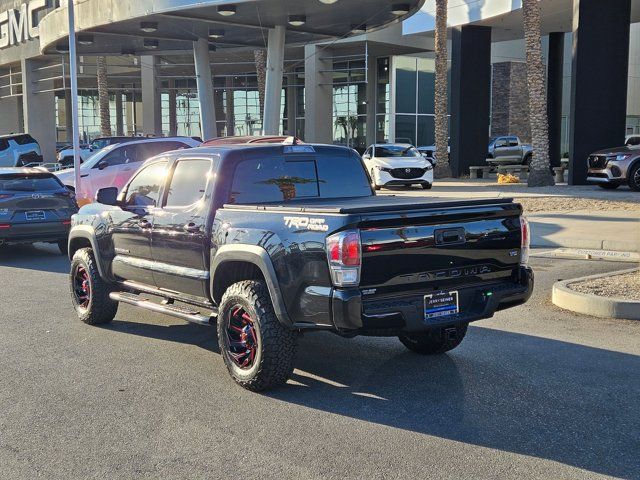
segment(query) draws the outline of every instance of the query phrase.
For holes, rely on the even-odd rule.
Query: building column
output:
[[[122,91],[118,88],[115,92],[115,99],[116,121],[116,136],[124,136],[123,111],[123,100],[122,95],[123,97]]]
[[[157,57],[148,55],[140,57],[141,63],[141,76],[142,94],[143,116],[142,123],[143,133],[148,136],[162,136],[161,99],[159,88],[158,69],[158,61]]]
[[[563,77],[564,57],[564,48],[565,34],[562,32],[554,32],[549,34],[547,79],[547,102],[549,133],[549,148],[551,167],[559,167],[561,163],[562,111]]]
[[[178,128],[177,125],[177,91],[175,88],[175,80],[170,80],[169,83],[168,99],[169,131],[169,136],[176,136]]]
[[[226,136],[235,136],[235,113],[233,81],[233,77],[228,76],[225,78],[226,96],[226,109],[225,113],[226,123]]]
[[[269,30],[268,37],[265,90],[265,95],[263,121],[263,133],[266,135],[279,135],[281,119],[281,96],[282,92],[285,46],[285,36],[286,30],[284,26],[278,26]]]
[[[20,96],[7,97],[9,98],[0,99],[0,135],[16,133],[20,132],[24,130],[21,124],[20,117],[20,108],[19,104],[21,100]]]
[[[569,184],[574,185],[586,184],[588,155],[598,150],[622,145],[624,141],[626,122],[631,5],[630,0],[611,0],[607,2],[596,0],[574,0],[572,87],[571,98]]]
[[[201,127],[201,138],[205,141],[217,137],[216,118],[212,74],[209,55],[209,42],[205,39],[200,39],[193,42],[196,79],[198,93]]]
[[[377,59],[372,55],[368,55],[367,60],[367,72],[366,95],[366,142],[368,146],[376,142],[376,115],[377,75]]]
[[[41,61],[30,59],[23,59],[21,63],[23,92],[22,98],[23,104],[24,126],[25,132],[28,133],[38,141],[45,162],[54,162],[56,158],[56,140],[55,97],[53,80],[38,81],[50,75],[50,71],[37,72],[38,68],[44,65]],[[39,92],[43,90],[49,90],[46,92]]]
[[[296,87],[294,86],[296,79],[295,75],[288,76],[288,84],[286,88],[287,102],[287,130],[284,134],[291,136],[296,136],[296,104],[297,100],[296,95]]]
[[[323,49],[316,45],[310,44],[305,46],[304,54],[305,60],[305,142],[324,143],[333,144],[333,80],[331,72],[332,66],[332,60],[323,56],[331,56],[331,52],[327,49]]]
[[[469,166],[485,166],[486,162],[489,132],[491,81],[491,28],[480,26],[463,26],[453,29],[451,86],[451,167],[453,175],[457,177],[469,173]]]

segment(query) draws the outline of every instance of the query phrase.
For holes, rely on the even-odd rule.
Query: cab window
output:
[[[136,176],[132,179],[127,188],[125,200],[125,205],[131,207],[149,207],[156,206],[158,203],[160,189],[165,180],[167,161],[159,161],[147,166],[140,170]]]
[[[199,201],[204,196],[210,175],[211,167],[211,160],[207,159],[187,159],[181,160],[176,163],[168,190],[166,196],[165,206],[174,207],[184,207],[192,205]]]

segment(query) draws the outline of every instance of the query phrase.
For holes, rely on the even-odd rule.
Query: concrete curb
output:
[[[637,272],[636,268],[603,274],[595,275],[557,282],[553,285],[552,301],[556,306],[579,313],[597,317],[636,320],[640,320],[640,301],[627,300],[596,296],[596,295],[580,293],[569,288],[570,284],[588,280],[606,278],[615,275],[633,272]]]
[[[613,251],[634,252],[640,252],[640,243],[635,241],[615,240],[602,240],[579,238],[564,238],[556,240],[550,240],[543,237],[536,237],[534,233],[531,240],[531,244],[532,248],[559,248],[588,249]]]

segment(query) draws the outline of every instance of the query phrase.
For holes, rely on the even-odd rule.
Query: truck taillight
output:
[[[520,217],[521,233],[521,265],[528,265],[530,246],[530,228],[528,220],[524,217]]]
[[[361,260],[362,260],[360,235],[358,231],[345,231],[327,237],[326,244],[329,266],[331,274],[332,282],[335,286],[341,287],[348,286],[357,286],[360,280]]]

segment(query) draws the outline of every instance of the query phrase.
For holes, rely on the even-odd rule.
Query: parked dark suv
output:
[[[626,146],[622,147],[598,151],[588,157],[588,182],[596,184],[605,189],[615,189],[622,185],[627,184],[633,191],[640,191],[640,146]]]
[[[40,242],[57,243],[62,253],[67,253],[67,240],[71,223],[71,216],[77,212],[78,208],[73,194],[52,174],[41,168],[0,168],[0,244],[7,243],[27,243]]]

